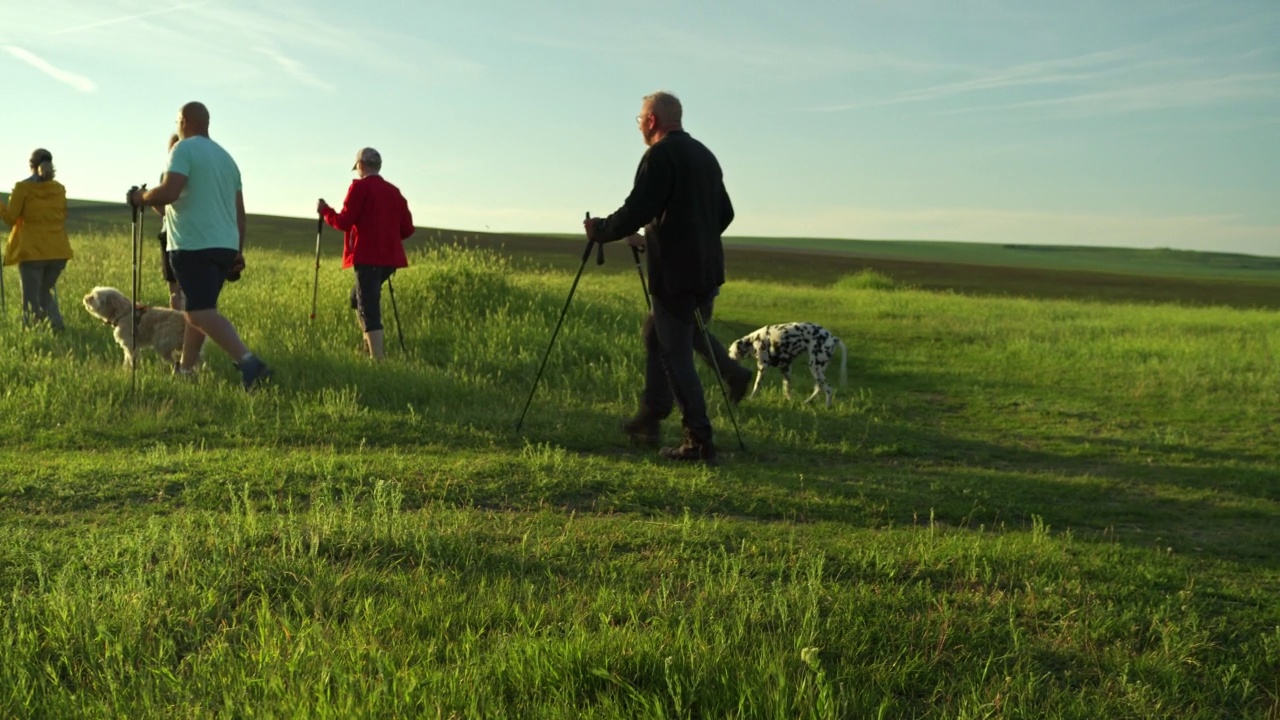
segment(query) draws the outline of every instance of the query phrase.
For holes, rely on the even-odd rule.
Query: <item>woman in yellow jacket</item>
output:
[[[31,177],[15,184],[7,206],[0,204],[0,216],[6,224],[13,226],[4,255],[4,265],[18,265],[22,288],[24,325],[48,319],[53,330],[59,333],[63,328],[63,319],[60,313],[55,293],[55,285],[72,254],[65,227],[67,212],[65,187],[54,180],[55,171],[51,153],[44,149],[36,149],[30,159]]]

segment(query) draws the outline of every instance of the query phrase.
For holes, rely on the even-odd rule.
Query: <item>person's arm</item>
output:
[[[238,190],[236,193],[236,215],[237,227],[239,235],[239,250],[243,254],[247,224],[245,206],[242,191]]]
[[[153,207],[153,209],[156,214],[162,217],[165,215],[166,209],[166,205],[158,205]],[[165,173],[161,173],[160,178],[161,184],[163,184],[165,177]]]
[[[362,211],[364,202],[364,194],[361,183],[357,181],[352,183],[344,200],[342,210],[338,212],[334,211],[332,207],[326,207],[322,214],[326,222],[332,227],[344,232],[349,231],[356,223]]]
[[[190,146],[179,142],[171,151],[168,165],[159,185],[146,191],[139,190],[134,192],[130,199],[134,205],[160,207],[170,204],[178,200],[188,180],[191,170]]]
[[[402,196],[401,201],[402,210],[399,230],[401,240],[408,239],[415,231],[412,216],[407,203]]]
[[[187,175],[180,173],[169,171],[165,175],[160,185],[140,193],[139,204],[145,206],[150,206],[161,208],[176,201],[179,197],[187,182]]]
[[[9,197],[9,201],[7,206],[0,202],[0,217],[6,225],[13,226],[22,215],[25,197],[25,190],[19,182],[14,188]]]
[[[735,218],[734,208],[727,192],[722,185],[721,192],[722,196],[721,201],[721,226],[720,231],[722,235]]]
[[[642,159],[637,171],[632,191],[621,207],[607,218],[595,220],[595,233],[593,239],[602,243],[615,241],[630,236],[657,217],[669,197],[674,179],[672,163],[665,153],[655,152],[651,149]]]

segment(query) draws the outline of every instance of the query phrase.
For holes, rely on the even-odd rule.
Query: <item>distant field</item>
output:
[[[807,255],[827,256],[831,255],[850,256],[872,261],[905,261],[1097,272],[1132,275],[1249,280],[1280,283],[1280,257],[1167,249],[984,243],[911,240],[880,240],[725,236],[724,241],[729,248],[762,249]],[[541,234],[533,237],[577,239],[577,234]]]
[[[1023,244],[993,244],[929,241],[894,241],[760,237],[728,237],[725,242],[738,246],[763,247],[781,250],[831,252],[901,260],[909,259],[941,262],[1146,275],[1250,279],[1280,281],[1280,257],[1266,257],[1241,254],[1164,249],[1147,249]]]
[[[892,241],[792,238],[727,237],[727,261],[730,280],[758,280],[801,285],[831,285],[870,269],[902,285],[974,295],[1170,303],[1185,305],[1280,309],[1280,257],[1173,250],[988,244],[928,241]],[[499,251],[512,258],[517,267],[576,268],[580,261],[583,239],[573,234],[517,234],[422,228],[409,244],[417,248],[450,243]],[[314,252],[315,224],[311,219],[250,215],[250,245],[306,254]],[[114,233],[129,223],[129,212],[122,204],[71,200],[69,228],[74,232]],[[591,264],[592,272],[634,272],[629,253],[622,246],[609,246],[603,269]],[[339,241],[335,232],[328,230],[325,251],[336,254]],[[156,216],[148,216],[151,237],[158,228]]]

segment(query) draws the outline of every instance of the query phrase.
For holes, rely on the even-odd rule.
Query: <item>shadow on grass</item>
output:
[[[948,414],[945,382],[926,376],[891,375],[855,354],[850,359],[851,385],[872,389],[870,401],[847,388],[833,409],[799,403],[810,387],[807,367],[794,371],[796,400],[781,401],[774,370],[759,398],[748,400],[737,412],[748,451],[740,451],[717,389],[706,387],[724,463],[720,469],[688,468],[660,461],[652,450],[631,448],[617,428],[623,417],[616,402],[583,406],[581,399],[605,390],[597,378],[584,389],[546,380],[533,400],[522,434],[514,430],[537,368],[536,359],[510,376],[510,359],[495,359],[492,378],[463,377],[447,366],[452,350],[424,342],[411,347],[412,360],[369,368],[378,378],[364,386],[352,371],[357,339],[353,331],[352,357],[300,351],[280,360],[276,396],[256,405],[277,418],[269,432],[280,453],[370,454],[367,469],[342,471],[347,483],[383,477],[404,483],[409,505],[432,502],[500,509],[563,508],[593,512],[680,515],[687,511],[764,520],[827,521],[867,528],[934,521],[957,527],[1030,527],[1037,519],[1055,529],[1102,534],[1145,548],[1160,546],[1250,564],[1274,566],[1280,531],[1275,504],[1280,499],[1273,459],[1265,454],[1240,455],[1184,444],[1162,448],[1159,455],[1135,452],[1130,442],[1065,436],[1033,439],[1079,449],[1057,452],[1010,442],[974,441],[940,428],[935,417]],[[218,465],[193,461],[185,479],[131,477],[129,467],[108,470],[96,489],[89,479],[78,493],[30,483],[3,493],[17,506],[57,512],[153,503],[157,497],[217,507],[217,501],[203,485],[223,478],[199,477]],[[157,418],[152,443],[200,441],[205,448],[271,454],[271,448],[258,447],[255,428],[218,427],[219,402],[234,410],[240,401],[225,392],[206,416]],[[325,476],[307,470],[278,481],[250,469],[228,467],[226,478],[259,486],[256,492],[307,495]],[[118,348],[96,328],[71,328],[65,336],[33,339],[33,346],[70,348],[114,363]],[[65,438],[68,447],[138,446],[138,425],[97,428],[94,438]],[[146,382],[140,413],[151,403],[163,414],[165,383]],[[379,452],[411,459],[388,469],[378,467]],[[721,338],[752,329],[729,323],[716,326]],[[678,442],[678,417],[667,426],[667,441]]]
[[[746,403],[737,411],[748,450],[741,453],[717,392],[707,387],[724,467],[714,472],[725,482],[700,497],[656,498],[656,504],[626,507],[630,511],[679,514],[684,509],[762,519],[845,522],[857,525],[910,524],[929,519],[959,527],[1047,524],[1055,529],[1109,537],[1146,548],[1157,547],[1261,566],[1276,566],[1280,538],[1280,488],[1274,454],[1228,452],[1178,443],[1139,452],[1137,442],[1064,436],[1030,438],[1073,448],[1065,452],[1030,448],[1013,438],[1007,443],[966,439],[919,418],[923,413],[949,413],[941,383],[936,388],[929,377],[882,377],[870,363],[851,357],[850,374],[898,402],[906,386],[929,407],[854,407],[852,411],[800,405],[810,383],[807,368],[793,373],[796,400],[782,401],[778,390]],[[616,426],[621,418],[576,409],[561,423],[600,428],[597,438],[548,430],[547,440],[583,455],[613,457],[624,463],[664,467],[651,453],[628,448]],[[678,441],[678,413],[668,430],[668,441]],[[547,500],[577,503],[572,497]]]

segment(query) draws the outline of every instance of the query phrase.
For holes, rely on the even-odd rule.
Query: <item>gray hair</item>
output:
[[[649,95],[645,96],[643,100],[649,111],[658,117],[663,127],[679,127],[682,123],[682,106],[680,101],[675,95],[665,91],[658,91]]]

